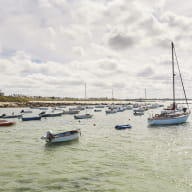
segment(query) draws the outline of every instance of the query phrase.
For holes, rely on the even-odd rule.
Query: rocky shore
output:
[[[73,105],[100,105],[117,104],[129,104],[132,102],[128,101],[121,101],[123,100],[115,101],[77,101],[79,100],[75,101],[74,100],[72,101],[38,101],[20,102],[0,102],[0,108],[10,108],[27,107],[49,107]]]

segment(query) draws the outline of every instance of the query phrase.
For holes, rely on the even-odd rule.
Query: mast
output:
[[[86,82],[85,84],[85,101],[87,97],[86,88]]]
[[[172,73],[173,87],[173,109],[174,111],[176,107],[175,102],[175,77],[174,64],[174,46],[173,42],[171,43],[172,47]]]
[[[146,87],[145,90],[145,101],[147,98]]]

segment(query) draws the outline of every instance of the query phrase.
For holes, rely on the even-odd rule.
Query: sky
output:
[[[145,88],[147,91],[147,98],[159,98],[172,97],[171,41],[174,42],[185,87],[188,98],[192,98],[192,75],[191,71],[192,65],[192,1],[188,0],[183,1],[179,0],[16,0],[0,0],[0,66],[1,70],[0,81],[0,89],[7,95],[14,94],[21,94],[35,96],[45,96],[68,97],[84,98],[84,86],[86,82],[87,88],[87,97],[112,97],[112,89],[115,98],[140,98],[145,97]],[[181,86],[178,73],[176,71],[176,97],[183,97]]]

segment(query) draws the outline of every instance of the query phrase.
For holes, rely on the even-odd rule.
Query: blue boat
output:
[[[26,121],[37,120],[41,120],[41,116],[35,116],[33,117],[22,117],[22,121]]]
[[[133,127],[129,124],[125,125],[116,125],[115,128],[118,129],[122,129],[131,128]]]
[[[21,118],[23,116],[21,115],[13,115],[15,114],[11,115],[2,114],[0,117],[1,118],[5,119],[10,118]]]

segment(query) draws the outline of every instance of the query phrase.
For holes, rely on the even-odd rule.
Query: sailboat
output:
[[[94,116],[88,113],[84,113],[86,114],[82,114],[74,115],[75,120],[76,119],[86,119],[91,118]],[[86,82],[85,84],[85,101],[86,99]],[[87,108],[86,106],[86,110],[87,112]]]
[[[113,114],[118,112],[117,108],[114,106],[114,102],[113,89],[112,90],[112,97],[111,101],[112,99],[112,104],[109,108],[109,109],[104,112],[107,114]]]
[[[189,107],[188,103],[184,86],[180,70],[176,54],[175,49],[173,42],[171,43],[172,51],[172,72],[173,90],[173,101],[171,107],[170,109],[170,107],[166,110],[159,114],[156,114],[150,118],[148,118],[148,124],[151,125],[171,125],[185,123],[190,115]],[[182,110],[178,108],[176,103],[175,100],[175,61],[176,61],[177,66],[179,73],[180,79],[182,84],[183,90],[184,93],[187,106],[187,108],[183,108]]]

